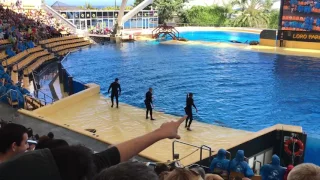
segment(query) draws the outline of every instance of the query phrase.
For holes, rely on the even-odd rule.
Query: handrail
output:
[[[172,156],[173,160],[176,159],[175,156],[175,143],[178,143],[194,147],[198,149],[200,149],[200,162],[202,159],[202,150],[204,149],[209,151],[210,159],[212,155],[212,152],[215,152],[211,150],[211,147],[205,145],[199,146],[201,147],[188,143],[177,140],[174,140],[172,143]]]
[[[39,92],[43,94],[44,96],[44,101],[45,105],[54,103],[55,102],[54,98],[53,98],[45,93],[43,92],[39,89],[38,88],[35,84],[35,78],[34,74],[35,74],[33,70],[32,73],[33,79],[35,91],[34,92],[35,97],[39,99]],[[51,101],[51,103],[46,101],[46,97],[48,97]]]
[[[37,94],[37,99],[40,99],[38,100],[42,99],[45,101],[43,101],[45,105],[50,104],[54,103],[55,101],[53,98],[45,93],[38,89],[39,90],[35,90],[37,91],[36,96]],[[39,92],[43,94],[43,98],[39,98]],[[49,101],[48,103],[46,97],[50,99],[51,101],[51,103]]]
[[[15,90],[9,89],[8,91],[1,96],[0,95],[0,99],[5,96],[7,95],[12,91],[16,92],[17,94],[17,91]]]
[[[163,25],[159,25],[159,26],[155,28],[152,32],[152,37],[154,38],[158,38],[160,34],[168,35],[172,37],[172,39],[176,39],[180,37],[180,33],[179,32],[175,27],[171,26]]]
[[[202,151],[204,147],[208,149],[207,150],[209,151],[209,159],[211,163],[212,155],[212,151],[211,147],[204,145],[203,144],[200,148],[200,161],[202,161]]]
[[[255,160],[254,161],[253,170],[256,171],[256,163],[259,163],[259,171],[261,169],[262,163],[261,161]]]
[[[1,98],[9,94],[10,95],[11,105],[13,108],[12,101],[12,97],[11,92],[15,92],[18,99],[18,92],[16,90],[10,89],[5,93],[5,94],[0,97]]]

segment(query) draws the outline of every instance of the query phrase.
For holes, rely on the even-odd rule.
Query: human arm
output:
[[[177,121],[174,121],[163,123],[160,128],[157,129],[152,132],[127,141],[116,145],[114,146],[119,150],[120,154],[120,161],[123,162],[128,160],[142,151],[151,145],[160,140],[168,138],[173,139],[173,138],[180,139],[180,137],[178,134],[178,129],[180,125],[187,117],[188,116],[184,116]]]
[[[198,110],[193,101],[192,100],[192,105],[196,110],[197,113],[198,111]]]
[[[93,155],[93,161],[96,168],[96,171],[99,172],[104,169],[109,167],[120,163],[120,155],[119,150],[115,147],[111,147],[104,151],[94,154]]]
[[[210,169],[210,173],[212,173],[214,171],[215,163],[216,165],[215,160],[212,160],[212,161],[209,168]]]
[[[253,176],[254,176],[254,172],[253,171],[248,164],[246,164],[246,168],[244,173],[245,177],[250,178]]]
[[[121,95],[121,87],[119,83],[118,85],[119,91],[119,95]]]
[[[110,90],[112,86],[112,85],[111,83],[108,89],[108,93],[109,95]]]

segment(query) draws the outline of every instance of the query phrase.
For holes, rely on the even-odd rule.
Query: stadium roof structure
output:
[[[79,10],[81,9],[75,6],[72,6],[59,1],[56,1],[51,7],[54,9],[59,11],[64,10]]]

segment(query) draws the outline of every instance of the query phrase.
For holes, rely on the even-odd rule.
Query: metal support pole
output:
[[[69,96],[73,94],[73,78],[74,77],[70,76],[68,78],[68,85],[69,89],[68,87],[69,91]]]

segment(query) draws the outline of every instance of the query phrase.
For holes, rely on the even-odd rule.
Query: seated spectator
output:
[[[7,48],[6,51],[6,55],[7,53],[8,57],[12,57],[16,55],[15,51],[14,53],[12,46],[11,48]]]
[[[7,29],[4,29],[4,39],[8,39],[9,38],[9,34]]]
[[[206,180],[223,180],[223,178],[218,175],[214,174],[206,174],[205,179]]]
[[[288,175],[290,172],[294,167],[293,165],[288,165],[288,167],[287,168],[283,179],[286,180],[287,180]]]
[[[203,168],[199,166],[197,167],[190,168],[190,170],[195,172],[199,175],[200,175],[202,179],[205,179],[205,172]]]
[[[222,149],[221,148],[218,152],[218,153],[217,157],[214,158],[211,163],[210,168],[210,172],[222,173],[224,173],[220,171],[227,171],[229,166],[229,161],[230,160],[226,159],[226,150]]]
[[[27,47],[30,48],[34,48],[34,44],[30,39],[26,44]]]
[[[25,45],[20,41],[18,43],[18,47],[17,47],[19,50],[21,52],[27,49]]]
[[[44,149],[28,152],[14,158],[4,163],[0,164],[0,179],[25,180],[25,179],[40,180],[55,180],[59,179],[66,180],[76,180],[91,179],[102,170],[111,166],[127,161],[134,156],[157,141],[167,138],[181,138],[178,134],[178,129],[181,124],[186,118],[186,115],[184,117],[175,122],[168,122],[161,125],[161,127],[147,134],[116,145],[106,150],[99,153],[93,154],[92,151],[85,147],[81,146],[70,146],[51,149]]]
[[[28,130],[23,126],[18,124],[10,123],[0,128],[0,161],[1,163],[6,161],[17,155],[25,152],[28,148],[28,142],[27,144],[28,137],[28,133],[27,135]]]
[[[169,172],[162,173],[160,176],[160,180],[202,180],[202,178],[199,174],[194,171],[190,171],[189,169],[185,168],[175,168],[173,171]]]
[[[283,179],[285,172],[285,168],[281,166],[280,165],[280,159],[277,155],[273,155],[272,158],[272,163],[270,164],[266,164],[261,167],[260,174],[262,176],[262,180],[277,179]]]
[[[137,162],[124,162],[104,170],[98,174],[96,178],[93,179],[98,180],[157,180],[159,179],[156,173],[150,168],[145,165],[145,164]]]
[[[3,40],[4,38],[4,33],[2,29],[0,29],[0,40]]]
[[[11,44],[15,44],[17,40],[15,36],[12,34],[14,33],[10,33],[9,38],[9,40]]]
[[[303,163],[305,164],[300,164],[293,168],[289,174],[288,176],[288,180],[319,180],[320,178],[320,167],[310,163]]]
[[[240,173],[241,173],[246,177],[250,177],[254,176],[253,170],[249,167],[248,163],[244,160],[244,151],[242,150],[238,150],[236,156],[230,163],[230,171],[234,171]]]

